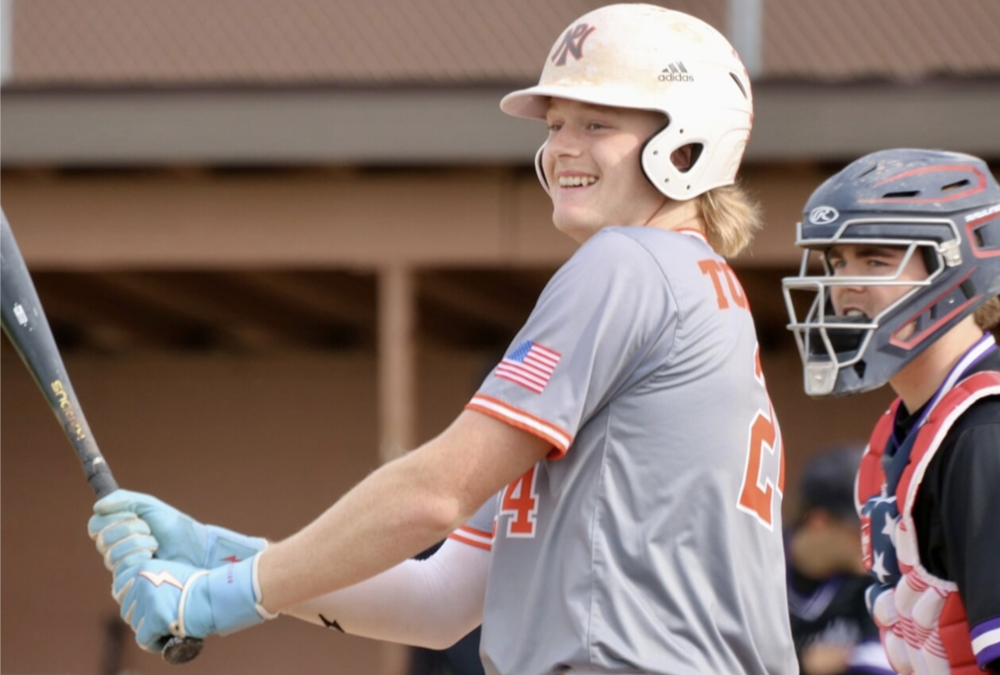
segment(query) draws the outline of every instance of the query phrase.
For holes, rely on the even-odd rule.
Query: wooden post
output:
[[[416,396],[415,378],[416,302],[415,275],[412,269],[403,264],[395,263],[380,269],[378,283],[378,389],[379,411],[379,456],[383,464],[414,448],[416,440],[415,420]]]

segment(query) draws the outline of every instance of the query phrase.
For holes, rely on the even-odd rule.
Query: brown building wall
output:
[[[415,169],[386,172],[354,172],[347,170],[281,170],[233,175],[196,170],[80,172],[10,171],[3,172],[3,206],[31,269],[94,269],[114,267],[205,268],[291,266],[370,267],[398,261],[420,266],[450,265],[481,266],[559,265],[576,249],[571,240],[551,227],[551,203],[532,172],[507,168],[463,168],[437,171]],[[757,266],[797,266],[799,254],[794,246],[794,225],[810,192],[829,175],[812,165],[764,165],[743,169],[744,184],[762,201],[768,225],[737,264]]]
[[[95,436],[122,486],[153,493],[204,520],[279,540],[305,525],[378,465],[374,358],[311,355],[253,358],[162,355],[122,359],[69,359],[66,364]],[[108,620],[116,619],[117,607],[109,593],[110,579],[85,532],[93,498],[69,447],[37,389],[11,349],[4,344],[2,366],[2,539],[2,673],[100,673]],[[398,650],[369,640],[349,637],[284,618],[254,631],[211,641],[201,658],[183,669],[190,674],[366,673],[397,672]],[[419,429],[423,439],[437,432],[455,415],[475,387],[483,361],[478,354],[422,354],[420,365]],[[139,651],[127,629],[120,669],[144,673],[176,672],[157,658]]]
[[[215,0],[212,4],[190,0],[146,4],[117,0],[17,0],[14,7],[16,83],[29,85],[58,83],[115,84],[234,82],[355,83],[531,81],[555,37],[574,19],[604,3],[597,0],[564,0],[553,4],[511,0],[500,3],[477,0],[439,0],[410,3],[397,0],[288,0],[280,6],[266,0]],[[864,0],[771,0],[761,4],[761,57],[764,77],[845,79],[879,77],[915,78],[944,72],[956,75],[997,73],[1000,57],[993,36],[1000,25],[1000,7],[992,0],[883,0],[875,4]],[[731,35],[732,3],[728,0],[673,0],[654,3],[695,15]]]

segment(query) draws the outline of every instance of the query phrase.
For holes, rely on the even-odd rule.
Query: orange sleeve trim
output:
[[[480,541],[466,538],[454,531],[448,538],[472,546],[488,551],[492,549],[491,545]]]
[[[472,534],[481,536],[490,539],[494,536],[493,533],[494,532],[482,530],[465,525],[458,528],[459,531],[466,531]]]
[[[478,394],[464,407],[468,410],[473,410],[489,416],[534,435],[550,443],[555,448],[546,457],[551,460],[561,459],[567,452],[572,442],[572,437],[560,427],[492,397]]]

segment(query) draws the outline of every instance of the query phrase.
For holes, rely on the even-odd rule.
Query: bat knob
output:
[[[200,653],[204,645],[204,639],[185,637],[187,638],[172,637],[167,643],[162,652],[162,656],[166,662],[172,665],[182,665],[196,658]]]

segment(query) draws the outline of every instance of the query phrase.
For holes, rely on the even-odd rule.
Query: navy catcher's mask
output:
[[[878,388],[954,326],[1000,292],[1000,188],[982,159],[958,153],[913,149],[896,149],[872,153],[854,162],[822,184],[809,198],[797,232],[797,245],[805,249],[799,276],[783,279],[783,290],[791,324],[804,365],[804,385],[807,395],[819,397],[859,393]],[[905,252],[895,273],[875,276],[835,276],[827,255],[834,246],[896,247]],[[859,315],[838,316],[830,301],[831,286],[874,286],[908,286],[901,296],[874,316]],[[900,275],[913,256],[922,256],[928,275],[923,281],[903,280]],[[807,310],[800,292],[815,294]]]

